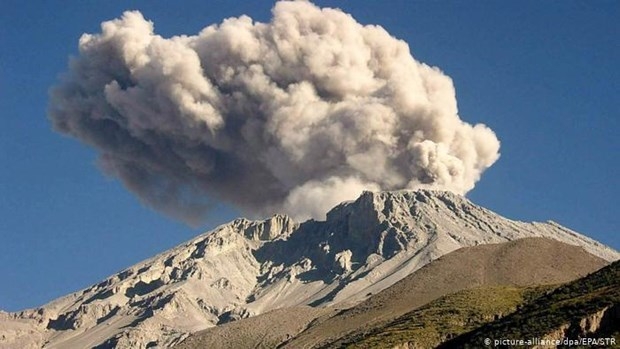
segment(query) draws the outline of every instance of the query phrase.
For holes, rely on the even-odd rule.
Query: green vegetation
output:
[[[418,348],[482,348],[487,347],[484,342],[485,338],[518,339],[543,338],[561,329],[565,331],[559,335],[575,339],[581,336],[598,337],[613,337],[620,341],[620,262],[616,262],[579,280],[557,286],[541,286],[524,288],[503,286],[499,287],[487,287],[464,290],[437,299],[391,322],[356,335],[347,337],[333,344],[337,347],[358,348],[393,348],[400,345]],[[585,318],[609,308],[615,309],[606,313],[593,333],[587,332]],[[613,346],[596,346],[603,347],[620,348],[620,343]]]
[[[616,262],[588,276],[566,284],[530,302],[514,313],[503,318],[485,325],[471,332],[454,339],[441,346],[446,348],[459,347],[483,347],[484,338],[508,338],[515,339],[542,338],[564,326],[566,335],[571,338],[576,338],[580,336],[610,337],[615,335],[620,341],[620,318],[619,311],[612,312],[601,321],[600,328],[594,333],[589,333],[582,324],[583,319],[604,309],[612,307],[620,308],[620,262]],[[612,347],[620,348],[620,344]]]
[[[409,343],[421,348],[427,348],[434,347],[446,340],[474,329],[488,322],[513,312],[522,304],[526,303],[550,290],[551,286],[523,288],[500,286],[463,290],[453,294],[442,297],[414,311],[409,313],[386,325],[364,334],[350,338],[345,339],[343,344],[349,348],[390,348],[400,344]]]

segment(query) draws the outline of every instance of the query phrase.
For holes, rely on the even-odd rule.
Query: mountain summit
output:
[[[544,237],[579,246],[594,255],[609,261],[620,259],[620,254],[609,247],[554,223],[527,223],[506,219],[455,194],[440,191],[418,190],[419,191],[364,192],[357,200],[340,204],[327,213],[325,221],[310,220],[299,224],[283,214],[261,221],[238,219],[198,236],[194,239],[120,272],[93,286],[54,301],[39,308],[18,313],[0,313],[0,346],[61,348],[70,347],[124,348],[170,346],[181,341],[195,331],[280,308],[306,305],[320,307],[333,305],[343,308],[349,307],[390,286],[432,261],[459,248],[514,240],[529,237]]]

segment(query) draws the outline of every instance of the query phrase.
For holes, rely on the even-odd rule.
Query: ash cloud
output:
[[[499,158],[499,142],[492,130],[482,124],[470,125],[459,118],[453,82],[437,68],[414,60],[405,41],[396,39],[379,26],[362,25],[338,9],[320,8],[306,1],[283,1],[276,3],[270,23],[259,23],[244,15],[206,27],[196,35],[165,38],[155,34],[153,24],[136,11],[126,12],[120,18],[102,23],[100,34],[84,34],[79,41],[79,55],[70,61],[68,74],[51,91],[49,115],[55,129],[99,149],[101,167],[152,207],[192,223],[200,222],[214,202],[225,201],[254,216],[280,212],[299,218],[322,218],[326,210],[339,202],[355,198],[363,190],[434,188],[463,194],[472,189],[484,171]]]

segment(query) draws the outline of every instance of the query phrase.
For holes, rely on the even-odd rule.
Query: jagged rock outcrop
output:
[[[526,223],[509,220],[473,204],[463,197],[445,192],[421,190],[374,193],[365,191],[357,200],[340,204],[329,212],[325,221],[308,221],[300,224],[281,214],[263,221],[236,220],[129,268],[93,286],[52,302],[40,308],[3,321],[23,321],[40,336],[21,337],[0,331],[5,337],[0,343],[20,343],[20,347],[42,347],[47,348],[113,346],[118,348],[168,346],[181,340],[191,332],[279,308],[304,305],[323,306],[336,304],[351,305],[390,286],[434,259],[461,247],[500,242],[535,236],[547,237],[582,247],[593,254],[608,260],[619,259],[617,252],[593,240],[553,223]],[[39,314],[29,320],[28,314]]]
[[[547,340],[556,341],[562,341],[567,338],[575,340],[579,338],[612,338],[612,334],[620,330],[620,303],[615,305],[606,307],[602,309],[573,322],[564,324],[553,331],[541,337],[545,344]],[[534,346],[535,349],[542,348],[549,348],[548,344],[547,345]]]

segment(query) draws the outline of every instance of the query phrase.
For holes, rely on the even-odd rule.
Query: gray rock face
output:
[[[40,308],[16,314],[0,314],[0,346],[39,347],[53,348],[111,346],[122,348],[170,346],[182,340],[191,332],[280,308],[300,305],[323,306],[337,304],[347,307],[363,300],[367,294],[379,292],[438,257],[461,247],[501,242],[532,236],[546,237],[582,247],[593,254],[611,261],[620,257],[617,252],[593,240],[553,223],[524,223],[507,219],[473,204],[463,197],[445,192],[421,190],[376,193],[365,192],[357,200],[340,204],[329,212],[325,221],[308,221],[300,224],[281,214],[263,221],[236,220],[114,275],[96,285],[54,301]]]

